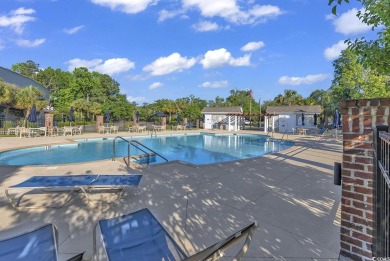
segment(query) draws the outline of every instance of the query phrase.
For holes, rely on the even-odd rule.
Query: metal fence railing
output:
[[[374,132],[374,185],[374,212],[375,226],[373,252],[374,256],[379,257],[390,257],[390,180],[389,176],[390,164],[390,135],[388,126],[378,126]]]

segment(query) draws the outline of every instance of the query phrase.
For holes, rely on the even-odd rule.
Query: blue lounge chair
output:
[[[15,207],[19,207],[21,200],[26,193],[19,197],[15,203],[10,194],[10,190],[23,189],[39,189],[42,191],[60,191],[69,190],[69,193],[66,198],[64,203],[56,206],[50,206],[55,208],[59,208],[65,205],[71,199],[71,195],[77,190],[81,190],[86,196],[88,203],[93,204],[88,195],[88,192],[92,190],[102,189],[119,190],[118,199],[120,198],[125,187],[137,187],[141,179],[142,175],[71,175],[67,176],[35,176],[25,181],[13,186],[9,187],[5,192],[11,203]],[[36,206],[25,207],[26,208],[36,208]]]
[[[155,260],[204,260],[211,257],[230,243],[239,237],[248,235],[247,240],[244,245],[246,250],[251,237],[250,235],[255,227],[255,222],[222,241],[192,256],[188,257],[172,238],[148,209],[143,209],[136,212],[123,216],[99,221],[95,228],[94,235],[94,253],[97,253],[96,245],[97,235],[97,227],[99,227],[101,233],[103,246],[105,250],[105,256],[109,261],[132,260],[154,261]],[[241,254],[245,251],[243,250],[238,254]]]
[[[0,239],[0,261],[53,261],[57,260],[57,231],[54,225],[49,224],[29,232],[6,239]]]

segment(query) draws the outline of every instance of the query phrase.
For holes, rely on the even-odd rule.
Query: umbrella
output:
[[[156,117],[167,117],[167,115],[161,112],[156,112],[158,113],[155,113],[151,116]]]
[[[105,112],[105,122],[108,123],[110,122],[110,111],[107,109]]]
[[[337,129],[341,124],[340,119],[340,114],[336,109],[336,112],[334,118],[334,124]]]
[[[304,120],[304,113],[302,113],[302,125],[305,125]]]
[[[181,117],[179,113],[177,115],[177,123],[180,123],[181,121]]]
[[[73,118],[74,109],[73,106],[70,107],[69,116],[69,120],[71,123],[74,119]]]
[[[29,115],[28,120],[30,122],[36,122],[37,120],[37,115],[36,106],[37,105],[33,104]]]
[[[136,111],[136,115],[135,113],[136,117],[136,123],[140,122],[139,121],[139,111]]]
[[[314,117],[314,126],[318,125],[317,124],[317,118],[318,116],[315,112]]]

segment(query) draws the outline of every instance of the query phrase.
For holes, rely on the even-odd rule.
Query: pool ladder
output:
[[[165,157],[146,146],[138,141],[134,140],[127,140],[120,136],[118,136],[114,138],[113,142],[113,146],[112,161],[115,161],[116,159],[116,153],[115,155],[116,149],[115,151],[116,145],[116,140],[119,139],[123,140],[123,141],[127,142],[128,146],[127,161],[127,166],[130,167],[131,147],[131,145],[136,148],[138,149],[147,155],[147,163],[149,166],[150,160],[150,152],[151,152],[160,157],[167,162],[168,162],[168,158],[167,160]]]

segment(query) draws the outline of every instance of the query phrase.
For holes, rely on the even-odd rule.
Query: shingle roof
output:
[[[320,114],[322,110],[320,105],[309,105],[301,106],[296,105],[292,106],[267,106],[266,112],[269,113],[274,113],[278,114],[285,113],[301,113],[299,112],[308,113],[315,113]]]
[[[0,78],[4,80],[5,82],[10,83],[22,88],[30,85],[36,87],[44,93],[44,98],[47,100],[51,99],[50,98],[50,91],[46,88],[34,80],[22,75],[5,68],[0,66]]]
[[[243,112],[241,107],[240,106],[237,106],[233,107],[207,107],[203,108],[201,112],[205,114],[206,113],[215,114],[222,113],[220,114],[235,113],[241,113]]]

